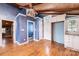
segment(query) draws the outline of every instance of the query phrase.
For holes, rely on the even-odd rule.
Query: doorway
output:
[[[27,20],[27,40],[30,42],[35,40],[35,22],[30,20]]]
[[[4,45],[13,44],[13,21],[2,20],[2,44]]]
[[[51,30],[52,32],[51,31],[52,35],[52,41],[54,41],[58,43],[64,44],[64,21],[61,21],[59,22],[52,23],[51,27],[52,26]]]
[[[54,42],[54,38],[53,40],[54,36],[53,34],[54,32],[54,23],[51,23],[51,41]]]

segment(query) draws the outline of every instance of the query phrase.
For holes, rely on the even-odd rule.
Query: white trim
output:
[[[36,41],[40,41],[37,39],[33,40]]]
[[[28,41],[21,43],[20,43],[17,41],[15,42],[19,45],[23,45],[29,43]]]
[[[34,25],[34,31],[33,34],[34,32],[33,38],[35,41],[35,22],[30,20],[27,20],[27,41],[29,41],[28,38],[28,22],[32,22]]]
[[[1,19],[1,21],[4,20],[8,21],[12,21],[13,23],[13,42],[15,45],[16,41],[16,21],[15,20],[5,19]],[[2,27],[2,24],[1,25]],[[1,31],[1,33],[2,33],[2,32]]]
[[[2,20],[0,18],[0,47],[2,47]]]
[[[15,18],[16,20],[16,17],[20,16],[19,15],[27,17],[26,16],[26,15],[20,13],[19,12]]]

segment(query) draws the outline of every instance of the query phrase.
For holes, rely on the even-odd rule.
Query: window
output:
[[[67,20],[68,24],[67,22],[68,27],[67,25],[68,28],[67,29],[68,32],[76,32],[77,30],[77,25],[76,20]]]

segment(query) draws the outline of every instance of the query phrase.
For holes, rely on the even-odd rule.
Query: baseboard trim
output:
[[[16,44],[21,45],[27,44],[28,42],[28,41],[21,43],[20,44],[17,40],[16,43]]]
[[[38,39],[34,39],[34,41],[40,41]]]

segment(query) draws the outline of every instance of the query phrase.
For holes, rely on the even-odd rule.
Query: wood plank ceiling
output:
[[[79,3],[16,3],[16,5],[18,5],[20,7],[28,8],[32,8],[37,12],[43,14],[53,14],[51,15],[56,14],[63,14],[64,13],[74,15],[79,15]]]

